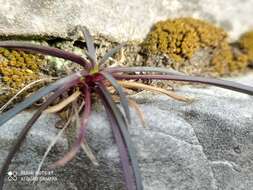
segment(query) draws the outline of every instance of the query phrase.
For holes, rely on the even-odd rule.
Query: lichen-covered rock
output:
[[[184,18],[170,19],[156,23],[153,27],[145,40],[144,39],[143,46],[144,52],[155,55],[166,55],[175,62],[171,64],[168,60],[168,66],[171,67],[171,66],[180,70],[184,70],[186,64],[191,64],[191,62],[187,62],[194,56],[197,51],[205,51],[207,48],[210,52],[211,56],[209,65],[202,65],[203,71],[204,72],[210,71],[215,72],[221,75],[227,74],[235,72],[242,71],[246,68],[247,64],[247,57],[241,53],[234,53],[233,48],[229,45],[227,37],[227,33],[221,28],[215,26],[205,21],[188,17]]]
[[[249,61],[252,62],[253,62],[253,31],[249,31],[245,33],[240,37],[239,42],[240,47],[243,49],[243,52],[244,50],[247,56]]]
[[[217,73],[221,76],[226,75],[231,75],[237,73],[235,74],[245,71],[248,65],[248,56],[245,54],[244,54],[235,48],[232,47],[226,42],[222,43],[221,43],[219,48],[213,50],[210,62],[210,69],[214,69],[212,70]]]
[[[30,82],[39,78],[39,72],[45,62],[43,62],[43,57],[41,56],[16,50],[9,50],[2,48],[0,48],[0,60],[1,58],[0,67],[0,74],[4,83],[12,88],[16,89],[20,89],[26,85]]]
[[[47,63],[43,55],[34,54],[18,50],[11,50],[0,48],[0,84],[1,88],[0,95],[0,106],[5,103],[21,89],[30,83],[41,78],[43,76],[42,71],[46,64]],[[31,88],[26,92],[19,96],[19,99],[21,99],[29,93],[38,88]]]
[[[144,48],[148,53],[155,54],[163,53],[168,55],[176,61],[181,61],[185,59],[190,59],[193,55],[199,48],[210,47],[214,48],[219,47],[220,43],[224,41],[227,37],[226,33],[223,29],[216,27],[205,21],[191,18],[180,18],[172,20],[161,21],[155,24],[146,39],[143,43]]]

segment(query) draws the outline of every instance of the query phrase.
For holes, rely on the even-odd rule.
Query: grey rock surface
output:
[[[232,40],[236,38],[243,32],[253,27],[252,12],[253,4],[253,0],[232,0],[228,1],[210,0],[193,0],[189,1],[183,0],[130,0],[126,1],[122,0],[56,0],[0,0],[0,35],[26,35],[64,37],[69,37],[69,32],[73,30],[76,25],[84,25],[90,28],[93,33],[96,32],[115,37],[118,41],[137,39],[143,39],[154,23],[160,20],[184,16],[188,16],[206,19],[215,23],[220,26],[224,27],[231,35]]]
[[[133,121],[129,131],[138,152],[138,157],[143,178],[145,190],[224,190],[252,190],[253,182],[253,97],[246,95],[214,87],[200,88],[186,86],[177,90],[181,94],[186,94],[195,98],[194,102],[189,104],[176,101],[164,96],[143,92],[132,97],[138,102],[145,115],[148,126],[146,129],[142,127],[139,120],[132,109]],[[117,190],[122,189],[122,178],[118,154],[105,113],[101,111],[94,111],[90,120],[87,140],[99,163],[96,168],[81,151],[76,158],[64,167],[53,171],[57,181],[40,182],[34,186],[29,182],[21,181],[21,175],[16,182],[6,180],[5,190],[28,189],[78,189],[87,190],[104,189]],[[35,171],[50,141],[57,132],[53,124],[59,119],[52,115],[43,115],[31,132],[21,150],[11,166],[10,170],[15,171],[19,174],[23,171]],[[9,148],[22,126],[31,114],[30,112],[23,112],[1,127],[0,138],[0,165],[6,156]],[[53,162],[67,151],[67,138],[65,134],[60,140],[49,155],[45,163],[45,167]],[[253,73],[235,80],[253,86]]]

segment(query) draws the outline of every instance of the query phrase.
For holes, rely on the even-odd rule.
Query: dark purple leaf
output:
[[[152,67],[109,67],[111,68],[107,68],[104,70],[110,73],[127,72],[125,73],[139,72],[143,73],[144,72],[158,72],[160,74],[172,74],[181,75],[185,75],[185,74],[175,70],[171,68]]]
[[[135,181],[133,175],[133,173],[130,161],[129,162],[129,157],[127,149],[124,143],[121,135],[119,130],[117,126],[117,123],[115,117],[112,112],[108,105],[105,102],[105,100],[101,101],[103,102],[105,109],[107,113],[108,118],[113,132],[116,143],[118,147],[120,157],[122,165],[123,171],[124,176],[127,190],[135,189]]]
[[[80,148],[82,143],[84,142],[86,133],[86,128],[91,111],[91,95],[89,87],[85,84],[85,93],[84,91],[85,97],[85,106],[82,118],[81,119],[81,124],[77,140],[75,142],[72,147],[68,153],[64,155],[64,157],[57,161],[51,166],[53,167],[66,165],[65,164],[68,162],[74,157]]]
[[[81,31],[82,31],[85,38],[86,44],[87,44],[88,54],[89,59],[93,62],[93,67],[96,63],[96,50],[95,48],[93,39],[89,31],[86,27],[80,27]]]
[[[159,80],[171,80],[178,81],[191,82],[207,84],[216,86],[227,89],[239,92],[246,94],[253,95],[253,87],[230,81],[223,80],[219,79],[208,78],[200,77],[189,76],[181,75],[156,75],[120,75],[114,74],[113,76],[117,79],[121,80],[140,79]]]
[[[42,46],[29,43],[25,42],[15,41],[0,41],[0,47],[16,49],[27,51],[29,51],[43,54],[53,56],[74,62],[81,65],[87,69],[89,70],[91,66],[87,61],[80,56],[76,55],[72,53],[68,52],[55,48]]]
[[[110,74],[106,72],[102,72],[104,71],[100,72],[112,85],[116,90],[120,97],[120,103],[121,103],[125,113],[125,115],[129,123],[131,122],[130,112],[129,108],[128,101],[127,97],[121,85],[119,85],[116,79]]]
[[[5,160],[3,166],[0,171],[0,189],[2,190],[4,182],[4,179],[7,174],[7,172],[13,158],[21,146],[24,141],[26,136],[33,125],[37,120],[40,116],[43,111],[44,110],[59,96],[71,86],[65,86],[67,87],[63,87],[58,90],[52,95],[51,95],[48,99],[39,109],[27,123],[23,129],[22,130],[13,146],[11,148],[6,159]]]
[[[132,145],[132,142],[127,130],[126,124],[124,121],[123,116],[115,103],[114,103],[110,94],[102,83],[97,83],[97,91],[105,105],[106,109],[110,109],[112,114],[110,115],[112,116],[110,119],[114,118],[117,123],[117,126],[119,130],[124,143],[128,152],[129,159],[131,160],[132,167],[135,178],[136,185],[136,189],[139,190],[143,190],[142,180],[139,169],[138,161],[135,149]],[[129,178],[128,181],[132,181]],[[125,156],[122,157],[125,158]],[[127,174],[124,175],[127,176]],[[131,187],[133,186],[132,184]]]
[[[42,88],[26,99],[22,102],[18,104],[13,108],[5,112],[0,115],[0,126],[2,125],[17,114],[23,110],[27,108],[40,99],[44,96],[54,91],[63,85],[67,83],[67,84],[70,83],[71,85],[76,83],[79,81],[80,77],[88,74],[84,71],[81,73],[76,73],[59,80],[54,83]]]

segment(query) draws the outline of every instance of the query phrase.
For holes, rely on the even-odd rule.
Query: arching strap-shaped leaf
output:
[[[84,143],[85,138],[86,134],[86,129],[91,112],[91,95],[89,87],[86,84],[85,86],[84,94],[85,96],[85,105],[82,117],[80,123],[80,127],[77,139],[76,140],[72,146],[72,147],[69,152],[64,155],[63,158],[60,159],[54,163],[53,164],[51,167],[63,166],[72,159],[73,159],[76,154],[80,148],[82,143]]]
[[[0,171],[0,190],[4,189],[3,188],[4,183],[4,179],[7,174],[8,169],[10,164],[11,164],[12,160],[19,149],[24,141],[28,133],[33,125],[37,120],[40,116],[44,109],[45,109],[60,95],[68,88],[65,87],[58,90],[52,95],[49,98],[39,109],[27,123],[23,129],[22,130],[13,146],[11,148],[6,159],[5,160],[3,166]]]
[[[73,74],[55,82],[56,83],[51,84],[48,86],[42,88],[36,92],[32,95],[27,98],[22,102],[18,104],[13,108],[4,113],[0,114],[0,126],[2,125],[17,114],[23,110],[27,108],[40,99],[44,96],[48,95],[49,93],[54,91],[63,85],[69,84],[71,85],[78,82],[81,76],[85,74],[85,72],[81,73],[78,72],[78,73]]]
[[[118,125],[116,120],[111,110],[105,102],[105,100],[101,102],[103,102],[105,109],[107,113],[108,119],[109,120],[116,143],[117,144],[121,162],[123,170],[123,174],[125,181],[126,189],[129,190],[136,189],[135,186],[135,178],[132,170],[130,160],[129,162],[129,157],[128,152],[121,135],[117,125]]]
[[[93,39],[88,29],[87,28],[82,26],[81,28],[81,26],[79,27],[80,29],[83,33],[86,43],[88,51],[88,55],[89,59],[93,62],[94,65],[96,62],[96,52]]]
[[[43,46],[29,43],[28,42],[12,41],[0,41],[0,47],[16,49],[27,51],[29,51],[46,55],[48,55],[56,57],[61,58],[74,62],[83,66],[88,69],[90,68],[90,63],[89,63],[84,59],[82,57],[66,51],[61,50],[56,48]]]
[[[143,187],[142,180],[139,168],[138,161],[135,149],[132,145],[132,142],[129,134],[127,130],[126,124],[124,121],[123,116],[115,103],[114,103],[110,94],[102,83],[97,83],[97,87],[96,90],[101,98],[107,112],[114,133],[115,139],[116,140],[118,139],[120,141],[115,141],[118,143],[119,149],[120,152],[122,165],[126,165],[123,168],[124,174],[127,184],[128,190],[143,190]],[[127,171],[125,170],[129,170],[129,165],[127,155],[128,155],[130,160],[131,160],[132,170],[135,178],[136,188],[134,188],[134,184],[132,184],[131,175],[131,171]],[[119,130],[121,137],[119,136],[118,132],[114,132]],[[125,147],[122,144],[121,140],[123,140]],[[124,152],[125,150],[129,154],[124,153]]]
[[[107,59],[111,57],[116,53],[123,47],[127,44],[126,43],[122,43],[118,45],[107,52],[102,58],[99,62],[99,65],[101,66],[105,65],[104,64],[107,60]]]
[[[171,68],[152,67],[146,67],[142,66],[144,67],[114,67],[106,68],[105,71],[112,73],[126,72],[126,73],[145,72],[156,72],[160,74],[172,74],[181,75],[185,75],[184,73],[177,71]]]
[[[125,114],[126,117],[129,123],[131,122],[130,112],[129,108],[128,101],[127,97],[121,85],[119,85],[116,79],[110,74],[106,72],[101,71],[100,73],[109,81],[116,90],[120,97],[120,102],[124,110]]]
[[[246,85],[230,81],[223,80],[219,79],[208,78],[200,77],[189,76],[181,75],[137,75],[124,75],[114,74],[113,76],[117,79],[123,80],[138,79],[142,79],[161,80],[171,80],[178,81],[191,82],[198,83],[207,84],[219,87],[230,90],[239,92],[250,95],[253,95],[253,87],[251,86]]]

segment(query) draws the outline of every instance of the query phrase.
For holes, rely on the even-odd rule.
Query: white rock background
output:
[[[206,19],[216,24],[225,28],[230,34],[231,39],[236,39],[240,34],[253,27],[253,21],[252,16],[253,4],[253,0],[230,0],[226,1],[214,0],[126,0],[0,0],[0,35],[42,35],[68,37],[68,31],[72,30],[75,26],[80,24],[89,27],[92,31],[116,37],[120,41],[132,39],[143,39],[146,35],[154,23],[162,19],[171,18],[182,16],[188,16]]]

